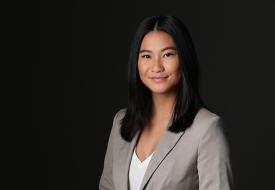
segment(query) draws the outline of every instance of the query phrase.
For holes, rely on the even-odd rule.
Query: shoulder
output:
[[[207,134],[218,134],[222,133],[224,127],[222,118],[218,114],[214,113],[206,108],[202,107],[201,107],[197,113],[194,119],[193,123],[190,128],[190,130],[194,132],[199,138],[201,138]]]
[[[201,108],[203,109],[200,109],[195,118],[193,128],[193,133],[196,134],[197,139],[199,144],[199,152],[201,152],[201,150],[210,150],[215,149],[215,152],[223,152],[224,155],[228,154],[226,153],[229,149],[227,140],[225,132],[225,127],[223,119],[218,115],[210,111],[205,108]]]
[[[116,113],[114,117],[114,120],[121,120],[124,116],[126,113],[127,108],[126,110],[126,108],[122,108],[120,109],[116,112]]]
[[[219,115],[207,109],[208,108],[201,107],[197,113],[194,119],[193,124],[200,128],[204,128],[212,126],[211,124],[218,122],[219,122],[223,119]]]
[[[120,109],[114,114],[112,127],[111,131],[110,138],[116,138],[120,137],[120,132],[121,120],[123,119],[127,109],[126,108],[122,108]]]
[[[220,117],[219,115],[211,111],[204,107],[201,107],[197,113],[194,119],[194,122],[200,122],[210,120],[214,118]]]

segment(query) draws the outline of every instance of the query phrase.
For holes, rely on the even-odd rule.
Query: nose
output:
[[[152,66],[151,71],[157,73],[165,71],[164,70],[163,64],[162,63],[160,59],[158,58],[156,58],[155,61],[154,60]]]

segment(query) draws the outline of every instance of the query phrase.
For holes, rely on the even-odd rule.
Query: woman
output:
[[[119,190],[135,190],[139,189],[166,190],[227,190],[232,189],[232,174],[231,170],[228,145],[223,131],[221,118],[204,106],[198,91],[198,77],[196,53],[190,36],[185,26],[178,18],[171,16],[153,16],[143,20],[138,27],[131,46],[129,60],[129,96],[128,107],[119,111],[114,118],[104,162],[104,166],[99,185],[100,190],[114,189]]]

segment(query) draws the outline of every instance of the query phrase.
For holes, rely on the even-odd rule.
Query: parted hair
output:
[[[152,31],[161,31],[165,32],[171,36],[176,46],[179,58],[180,68],[180,79],[177,85],[177,94],[174,108],[171,119],[172,119],[172,123],[168,129],[168,130],[176,133],[184,130],[189,127],[192,123],[196,114],[201,106],[206,107],[201,99],[199,92],[199,78],[198,61],[194,46],[190,35],[186,27],[181,20],[174,16],[168,16],[152,16],[144,19],[138,26],[134,35],[130,48],[128,63],[128,104],[126,108],[126,112],[124,116],[121,120],[121,125],[120,132],[123,139],[130,142],[137,132],[145,127],[146,123],[150,121],[152,113],[152,102],[151,91],[142,82],[139,76],[137,64],[138,64],[138,59],[141,42],[146,34]]]

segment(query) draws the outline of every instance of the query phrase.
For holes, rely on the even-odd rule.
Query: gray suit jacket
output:
[[[224,134],[223,126],[221,118],[217,115],[211,112],[205,108],[201,108],[198,112],[191,126],[183,132],[175,133],[166,130],[159,143],[152,157],[142,181],[141,189],[154,190],[228,190],[232,189],[232,175],[230,161],[228,144]],[[120,134],[120,127],[119,120],[125,115],[125,109],[121,109],[116,115],[113,121],[113,126],[110,135],[107,149],[105,157],[103,171],[100,179],[99,186],[100,190],[129,190],[128,175],[131,158],[137,140],[138,132],[130,143],[123,140]]]

